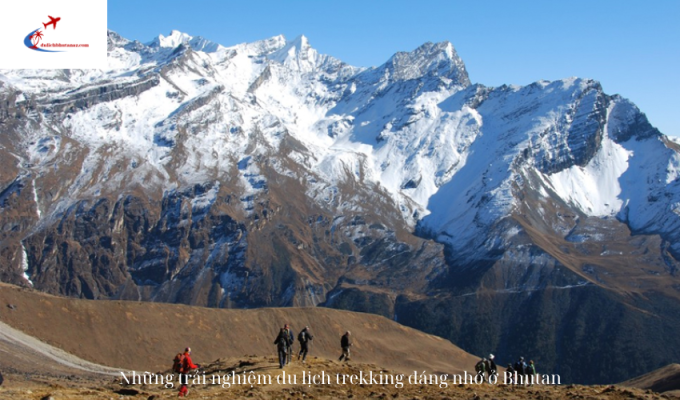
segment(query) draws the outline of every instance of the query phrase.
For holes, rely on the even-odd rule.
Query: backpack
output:
[[[176,373],[180,373],[184,370],[186,361],[184,353],[179,352],[181,353],[177,353],[177,354],[173,360],[173,362],[172,371]]]
[[[280,347],[288,347],[289,343],[288,335],[285,333],[280,333],[277,337],[274,343],[278,345]]]
[[[306,342],[306,335],[305,331],[301,331],[298,335],[298,341],[302,343]]]
[[[475,366],[475,371],[478,373],[484,372],[485,368],[484,366],[484,362],[483,361],[479,361]]]

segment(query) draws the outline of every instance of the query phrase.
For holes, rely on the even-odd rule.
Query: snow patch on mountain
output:
[[[23,243],[21,244],[22,252],[21,254],[22,258],[21,264],[23,273],[23,278],[32,286],[34,285],[30,278],[29,274],[28,273],[29,266],[28,261],[28,256],[27,251]]]
[[[675,153],[669,158],[667,168],[666,185],[670,185],[680,180],[680,153]]]
[[[572,203],[580,210],[591,216],[613,216],[619,212],[624,201],[619,198],[621,191],[619,180],[622,175],[628,168],[628,158],[632,155],[624,147],[605,136],[602,141],[600,149],[584,168],[576,165],[547,177],[548,182],[560,198]]]
[[[40,219],[42,217],[42,213],[40,209],[40,205],[39,201],[38,196],[35,179],[31,180],[32,185],[32,189],[33,197],[36,207],[36,211],[37,217]]]
[[[621,177],[620,181],[624,206],[619,214],[619,218],[628,223],[632,230],[636,232],[659,232],[671,235],[669,238],[674,249],[680,252],[680,215],[675,211],[680,203],[680,179],[678,179],[678,167],[680,163],[680,156],[677,151],[667,148],[660,137],[641,140],[630,139],[621,145],[633,154],[629,161],[629,167]]]
[[[219,194],[220,184],[218,180],[212,187],[206,191],[199,194],[191,200],[192,211],[194,212],[206,209],[207,208],[214,203],[217,198],[218,192]]]

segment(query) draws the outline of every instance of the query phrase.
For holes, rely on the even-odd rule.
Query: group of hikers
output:
[[[279,369],[291,363],[294,354],[293,350],[294,338],[294,334],[289,324],[285,324],[280,330],[274,341],[277,348],[279,363]],[[182,375],[188,375],[194,369],[200,368],[200,365],[194,364],[190,357],[191,350],[188,346],[183,353],[178,353],[173,361],[173,372],[178,373],[182,383],[179,389],[179,397],[186,397],[188,390],[186,381]],[[309,326],[305,326],[303,330],[297,335],[297,340],[300,344],[300,349],[297,356],[298,359],[305,363],[309,348],[310,342],[314,339]],[[339,358],[339,362],[343,360],[350,361],[350,348],[352,344],[350,337],[351,335],[350,331],[346,331],[342,336],[340,342],[342,353]]]
[[[288,324],[285,324],[283,328],[281,328],[274,342],[277,347],[279,362],[279,367],[282,368],[286,365],[290,364],[293,356],[294,334],[292,330]],[[309,326],[305,326],[305,328],[298,334],[297,339],[300,344],[300,350],[298,354],[298,360],[302,359],[302,363],[306,363],[306,357],[309,350],[309,345],[313,338]]]
[[[527,377],[532,376],[537,374],[535,365],[533,360],[530,360],[528,364],[525,361],[524,357],[520,357],[513,365],[509,363],[507,368],[507,372],[511,374],[510,383],[518,384],[523,382],[515,382],[514,379],[515,375],[519,381],[523,377]],[[523,381],[527,382],[528,378]]]
[[[279,362],[279,369],[291,363],[293,355],[294,335],[292,330],[287,323],[280,330],[274,342],[277,347]],[[309,345],[313,338],[309,326],[305,326],[305,328],[298,334],[297,339],[300,344],[300,350],[298,354],[298,360],[302,359],[302,363],[306,363],[306,357],[309,351]],[[338,361],[350,361],[350,348],[352,344],[350,337],[352,332],[346,331],[341,337],[340,343],[342,351]]]
[[[294,334],[288,323],[279,330],[274,343],[277,347],[279,365],[280,369],[291,363],[293,356]],[[515,384],[528,381],[525,377],[537,374],[533,359],[526,363],[524,357],[520,357],[514,364],[508,363],[506,371],[510,374],[508,384]],[[183,353],[178,353],[173,362],[173,371],[181,375],[188,375],[192,369],[200,368],[200,366],[193,363],[190,356],[191,350],[188,346]],[[488,358],[482,358],[475,366],[476,373],[485,381],[491,382],[493,376],[497,377],[498,373],[494,355],[490,354]],[[309,326],[305,326],[303,330],[297,335],[297,340],[300,344],[300,349],[296,358],[305,364],[310,342],[314,339]],[[346,331],[341,337],[340,343],[342,351],[338,361],[350,361],[350,348],[352,344],[350,331]],[[182,383],[179,390],[179,398],[187,395],[188,388],[186,383]]]
[[[536,374],[536,368],[533,360],[530,360],[528,364],[522,356],[513,364],[509,362],[505,371],[509,373],[507,383],[512,384],[516,384],[529,381],[528,379],[523,379]],[[488,358],[482,358],[475,366],[476,373],[482,377],[485,381],[490,381],[491,377],[497,374],[497,368],[494,355],[490,354]]]

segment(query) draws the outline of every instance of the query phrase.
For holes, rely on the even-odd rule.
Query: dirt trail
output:
[[[9,364],[10,368],[13,363],[19,362],[25,365],[28,363],[39,366],[43,369],[48,368],[54,372],[67,372],[68,369],[73,369],[93,374],[114,376],[120,374],[120,370],[103,366],[84,360],[55,347],[45,343],[14,328],[0,321],[0,352],[5,353],[2,358],[6,360],[9,358],[10,362],[5,361],[3,364]],[[13,357],[21,360],[12,361]]]

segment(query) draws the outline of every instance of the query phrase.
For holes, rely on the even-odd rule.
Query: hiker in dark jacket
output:
[[[286,363],[287,353],[289,345],[289,336],[285,329],[286,328],[281,328],[279,333],[274,342],[277,346],[277,350],[279,359],[280,368],[284,367]]]
[[[290,364],[292,360],[294,339],[295,337],[292,330],[287,323],[286,325],[285,323],[284,328],[288,337],[288,341],[289,345],[287,349],[287,353],[286,364]]]
[[[475,366],[475,372],[483,378],[481,379],[485,379],[485,374],[488,370],[488,363],[486,358],[482,358]]]
[[[302,355],[302,363],[305,363],[306,358],[309,348],[309,343],[314,339],[309,329],[309,326],[307,326],[299,333],[298,338],[301,347],[298,356],[298,361]]]
[[[507,372],[508,375],[505,376],[507,376],[509,375],[507,382],[511,385],[515,383],[514,380],[514,373],[515,371],[511,363],[508,363],[506,372]]]
[[[493,374],[496,374],[497,372],[497,367],[494,360],[495,358],[496,357],[492,354],[490,354],[489,357],[489,372]]]
[[[524,357],[520,357],[520,359],[515,363],[514,368],[514,369],[518,376],[522,377],[525,373],[526,364],[524,360]]]
[[[350,331],[346,331],[346,332],[341,338],[341,343],[342,353],[340,357],[339,356],[339,361],[343,360],[344,357],[345,361],[349,361],[350,359],[350,348],[352,344],[350,340],[350,335],[351,335]]]
[[[488,367],[487,371],[489,375],[489,377],[492,375],[496,375],[497,373],[497,367],[494,360],[495,356],[492,354],[490,354],[488,360]]]

